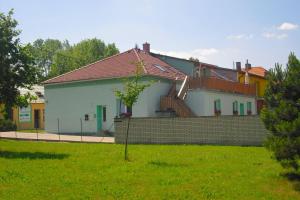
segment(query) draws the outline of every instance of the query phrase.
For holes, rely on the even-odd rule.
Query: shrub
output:
[[[0,119],[0,131],[12,131],[16,130],[16,125],[10,120]]]

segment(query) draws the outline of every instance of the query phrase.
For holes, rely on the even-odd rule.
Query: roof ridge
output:
[[[138,54],[135,48],[133,50],[138,60],[138,61],[142,63],[142,68],[143,66],[144,72],[145,74],[149,74],[148,73],[146,69],[144,64]]]
[[[111,58],[122,54],[127,53],[133,50],[134,49],[130,49],[128,50],[123,52],[107,57],[100,60],[98,60],[94,62],[81,67],[70,71],[59,75],[54,77],[42,82],[43,84],[47,83],[47,82],[60,77],[71,73],[82,69],[85,68],[86,68],[92,65],[97,63]]]

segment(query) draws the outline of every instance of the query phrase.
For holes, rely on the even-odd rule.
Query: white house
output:
[[[55,77],[44,82],[46,103],[45,122],[46,131],[56,133],[78,133],[83,132],[84,134],[97,133],[104,131],[114,131],[114,118],[125,112],[131,112],[133,117],[154,117],[159,116],[163,112],[175,111],[177,115],[182,117],[197,116],[227,115],[240,114],[244,115],[249,114],[256,114],[255,107],[255,94],[252,86],[250,86],[209,77],[187,78],[186,74],[158,58],[150,55],[150,47],[147,43],[143,45],[143,50],[135,48],[99,61],[59,76]],[[143,82],[156,81],[140,95],[137,103],[131,108],[126,108],[114,94],[114,90],[123,88],[123,78],[134,76],[136,68],[135,62],[144,61],[142,78]]]
[[[156,112],[160,107],[160,97],[166,95],[174,81],[180,81],[184,78],[184,74],[157,58],[153,57],[146,52],[139,49],[133,49],[105,59],[104,59],[81,68],[51,79],[44,82],[45,86],[46,108],[46,132],[77,133],[81,132],[81,126],[84,133],[93,133],[105,130],[114,131],[114,118],[124,112],[132,112],[133,117],[151,117],[158,116]],[[134,75],[136,68],[135,62],[141,61],[143,59],[143,81],[147,82],[155,80],[155,82],[140,95],[139,100],[131,109],[126,107],[115,97],[114,90],[123,88],[123,79]]]

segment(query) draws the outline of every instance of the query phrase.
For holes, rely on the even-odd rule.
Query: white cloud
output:
[[[277,29],[282,30],[294,30],[298,28],[299,26],[299,25],[286,22],[283,23],[277,27]]]
[[[243,40],[241,39],[249,40],[253,38],[254,37],[253,34],[239,34],[237,35],[231,35],[227,36],[227,39],[232,40]]]
[[[151,50],[152,52],[161,54],[181,58],[188,59],[191,57],[197,58],[202,61],[207,61],[208,57],[219,53],[219,50],[214,48],[199,48],[201,49],[196,49],[189,51],[165,51]]]
[[[284,39],[288,37],[288,35],[286,34],[279,34],[270,32],[266,32],[262,34],[262,36],[268,39],[280,39],[278,40],[283,39]]]

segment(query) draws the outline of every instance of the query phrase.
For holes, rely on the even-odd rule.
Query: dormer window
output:
[[[166,72],[166,69],[163,67],[157,64],[152,65],[154,66],[160,70],[164,72]]]

